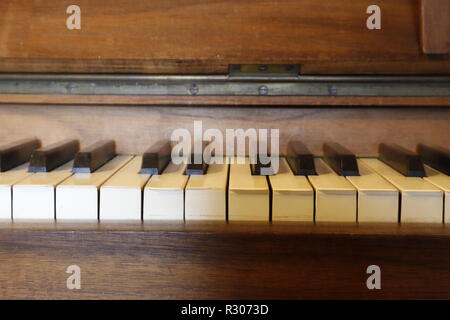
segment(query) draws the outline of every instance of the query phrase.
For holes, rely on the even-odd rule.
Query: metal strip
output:
[[[139,95],[210,96],[348,96],[379,96],[394,97],[398,96],[413,97],[445,97],[450,96],[450,77],[428,77],[350,76],[300,76],[295,79],[265,78],[247,79],[237,79],[222,75],[212,76],[158,76],[136,75],[64,75],[42,74],[0,74],[0,94],[52,94],[75,95]]]

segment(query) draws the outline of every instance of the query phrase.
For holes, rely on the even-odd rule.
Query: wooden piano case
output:
[[[187,0],[148,1],[144,0],[77,0],[81,17],[80,29],[67,29],[67,2],[55,1],[1,0],[0,7],[0,143],[35,135],[45,144],[65,138],[78,138],[84,146],[103,138],[115,139],[119,152],[139,154],[155,141],[168,138],[174,128],[192,129],[193,120],[202,120],[204,128],[280,128],[281,150],[294,137],[304,140],[315,154],[320,154],[323,142],[337,140],[359,154],[376,154],[379,142],[390,141],[414,150],[419,141],[450,147],[450,22],[448,0],[379,0],[375,3],[381,11],[381,29],[369,29],[367,19],[375,12],[369,10],[374,0],[295,0],[219,1]],[[450,298],[450,228],[446,225],[258,223],[72,223],[24,223],[5,221],[0,223],[0,298],[195,299],[341,299]],[[82,286],[80,290],[67,290],[65,269],[74,263],[82,269]],[[366,268],[377,264],[382,270],[382,290],[368,290]]]

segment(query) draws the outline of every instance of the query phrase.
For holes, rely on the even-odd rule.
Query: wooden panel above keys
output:
[[[162,2],[139,0],[119,0],[112,3],[107,0],[80,0],[76,3],[81,9],[81,30],[68,30],[66,24],[68,3],[55,0],[49,0],[44,2],[3,0],[0,4],[1,19],[0,24],[0,72],[89,72],[140,73],[227,73],[229,64],[238,63],[294,63],[302,65],[302,74],[419,73],[450,73],[450,61],[448,57],[436,61],[423,55],[420,40],[420,7],[416,0],[378,0],[376,4],[381,8],[381,30],[369,30],[366,25],[368,7],[374,3],[368,1],[320,0],[241,1],[237,0],[224,1],[169,0]]]

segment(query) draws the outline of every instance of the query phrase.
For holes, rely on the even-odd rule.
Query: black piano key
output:
[[[313,155],[303,143],[299,141],[293,140],[295,141],[289,141],[287,149],[286,159],[294,174],[295,175],[316,175],[314,159]]]
[[[359,170],[356,158],[356,156],[350,151],[348,149],[337,143],[325,143],[323,146],[324,155],[324,159],[327,164],[338,174],[342,176],[359,176]]]
[[[201,154],[200,153],[192,152],[189,156],[189,162],[186,167],[185,174],[186,175],[202,175],[207,174],[208,167],[208,163],[205,160],[203,156],[204,153],[203,153],[205,149],[210,142],[203,141],[202,143],[202,147]]]
[[[40,147],[40,142],[35,138],[30,138],[17,141],[0,147],[0,172],[3,172],[12,169],[29,161],[32,153],[38,148]]]
[[[64,140],[64,141],[53,144],[46,147],[35,150],[32,155],[30,161],[29,172],[48,172],[74,159],[75,156],[79,149],[79,142],[76,140]]]
[[[276,174],[275,169],[272,163],[272,159],[276,158],[279,162],[279,154],[271,154],[270,149],[271,151],[270,144],[258,142],[257,147],[256,154],[250,154],[250,164],[251,174],[254,175],[267,176]]]
[[[263,163],[268,161],[264,160],[264,162],[262,158],[263,156],[262,155],[258,153],[256,157],[256,163],[250,163],[251,171],[252,175],[272,175],[276,174],[272,167],[272,164],[270,160],[268,163]],[[270,157],[270,155],[267,155],[263,157]]]
[[[186,167],[185,174],[186,175],[203,175],[207,173],[208,168],[208,164],[203,160],[201,160],[201,163],[195,163],[194,159],[194,155],[191,155],[191,163],[188,163]]]
[[[157,175],[161,174],[169,163],[171,159],[171,146],[170,142],[164,141],[158,141],[147,150],[143,155],[142,163],[140,173],[143,174],[148,174]]]
[[[387,144],[381,143],[379,149],[379,159],[385,163],[405,176],[410,177],[425,177],[426,175],[424,169],[423,163],[419,155],[413,152],[395,144]]]
[[[422,144],[418,144],[417,150],[422,159],[423,162],[433,168],[447,175],[450,175],[450,150],[442,147],[436,146],[429,146]]]
[[[100,141],[84,149],[77,153],[74,161],[73,172],[76,173],[92,173],[116,156],[115,147],[115,142],[112,140],[103,140],[105,141]]]

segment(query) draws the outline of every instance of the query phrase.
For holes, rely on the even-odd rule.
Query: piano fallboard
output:
[[[77,0],[80,17],[80,28],[71,28],[69,4],[57,0],[37,1],[23,1],[3,0],[0,4],[1,19],[0,24],[0,72],[106,73],[189,74],[226,74],[230,64],[288,63],[301,64],[303,74],[449,74],[450,70],[448,39],[449,6],[447,0],[378,0],[376,4],[380,10],[381,29],[371,29],[367,25],[373,12],[372,3],[367,1],[327,0],[290,0],[245,2],[237,0],[226,1],[168,0],[163,2],[140,0],[122,0],[112,3],[108,0]],[[428,54],[440,53],[438,57],[428,57]]]

